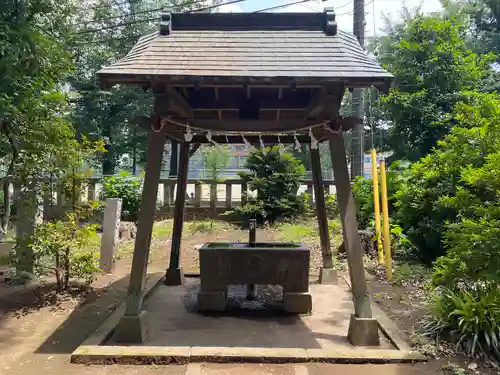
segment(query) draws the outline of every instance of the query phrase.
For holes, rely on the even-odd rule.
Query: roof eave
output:
[[[109,89],[114,86],[119,84],[143,86],[148,86],[154,81],[161,81],[170,82],[175,85],[175,83],[202,83],[213,84],[218,83],[222,84],[227,83],[256,83],[272,85],[285,85],[293,83],[307,85],[307,84],[320,86],[335,82],[343,82],[347,87],[358,88],[364,88],[374,86],[382,92],[387,93],[391,86],[394,79],[393,75],[385,75],[369,77],[313,77],[309,76],[297,77],[285,77],[287,76],[271,77],[235,76],[171,76],[165,75],[127,74],[111,73],[104,71],[99,71],[97,74],[99,82],[99,86],[103,89]]]

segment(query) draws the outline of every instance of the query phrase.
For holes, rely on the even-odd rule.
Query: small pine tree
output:
[[[300,161],[291,154],[286,152],[281,154],[278,146],[255,149],[247,159],[245,168],[249,169],[249,173],[243,172],[238,173],[245,183],[246,182],[250,190],[256,192],[256,197],[246,196],[246,204],[237,208],[235,212],[246,219],[255,219],[260,223],[268,222],[272,223],[279,220],[296,218],[303,215],[307,212],[307,196],[297,194],[301,181],[305,176],[306,171]]]

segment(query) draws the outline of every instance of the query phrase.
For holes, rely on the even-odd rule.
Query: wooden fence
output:
[[[188,181],[187,192],[188,196],[186,200],[187,205],[197,207],[211,207],[214,205],[229,209],[244,202],[246,193],[251,195],[245,182],[239,179],[230,179],[219,181],[215,181],[211,179],[193,179]],[[176,178],[161,178],[159,181],[159,189],[158,200],[164,208],[173,206],[175,202],[176,182]],[[88,184],[87,189],[87,195],[86,199],[93,200],[99,197],[99,186],[102,181],[101,179],[91,179]],[[298,193],[307,192],[311,198],[311,202],[314,202],[313,184],[312,180],[303,180]],[[326,192],[335,193],[335,181],[326,179],[323,183]]]
[[[212,179],[189,179],[187,189],[186,206],[189,212],[193,210],[216,207],[219,212],[238,206],[244,203],[247,191],[248,196],[252,196],[252,192],[248,190],[245,182],[239,179],[231,179],[216,181]],[[39,204],[39,208],[37,211],[37,217],[48,219],[60,216],[68,207],[69,202],[65,202],[61,189],[54,189],[55,191],[51,201],[50,194],[38,200]],[[176,178],[161,178],[159,181],[158,198],[157,199],[162,213],[169,213],[175,204],[176,182]],[[81,195],[78,199],[82,202],[93,200],[100,200],[102,197],[102,178],[90,178],[81,190]],[[299,189],[298,194],[305,192],[309,195],[311,204],[315,202],[313,184],[312,180],[303,180]],[[323,180],[325,192],[331,193],[335,193],[335,182],[332,180]],[[13,195],[12,201],[16,202],[19,193],[17,188],[11,187],[10,191]]]

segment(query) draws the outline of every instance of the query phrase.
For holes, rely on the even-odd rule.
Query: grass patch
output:
[[[432,270],[425,267],[419,264],[404,263],[395,265],[393,272],[393,276],[392,283],[399,285],[403,285],[411,282],[412,283],[416,281],[423,282],[430,279],[431,274]]]
[[[304,223],[285,223],[281,224],[276,227],[278,234],[280,240],[286,242],[302,242],[315,239],[319,237],[319,232],[318,228],[316,224],[311,222]]]
[[[153,226],[152,235],[153,239],[170,239],[171,235],[172,235],[173,225],[173,220],[169,219],[171,220],[167,220],[156,222],[155,222]]]
[[[204,220],[202,221],[195,221],[188,223],[187,228],[190,234],[203,233],[212,233],[222,231],[226,231],[232,228],[232,227],[229,223],[221,221]]]

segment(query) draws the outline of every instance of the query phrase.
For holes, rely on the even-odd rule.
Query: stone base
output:
[[[213,292],[199,292],[198,295],[197,305],[199,311],[208,312],[224,312],[226,308],[226,293],[222,291],[217,291]]]
[[[330,268],[323,268],[323,266],[320,270],[319,281],[320,284],[327,285],[338,285],[338,273],[336,269]]]
[[[146,311],[141,311],[140,316],[123,316],[118,323],[115,329],[114,338],[117,343],[132,344],[139,344],[144,343],[147,336],[148,326],[146,319]]]
[[[284,311],[288,313],[301,314],[310,313],[312,310],[312,299],[310,293],[284,293],[283,300],[283,307]]]
[[[348,333],[348,339],[352,345],[357,346],[380,346],[379,329],[377,320],[372,318],[358,318],[352,313],[350,320],[349,328]]]
[[[167,285],[174,286],[183,285],[185,281],[184,276],[182,269],[183,268],[168,268],[166,272],[165,281],[164,283]]]

